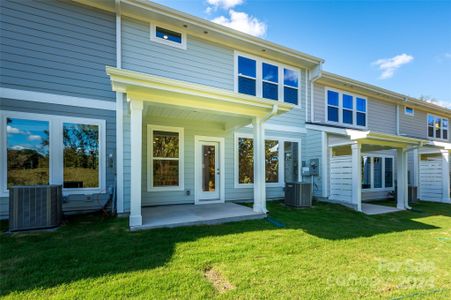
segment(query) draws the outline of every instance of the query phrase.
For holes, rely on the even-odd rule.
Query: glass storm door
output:
[[[200,142],[200,156],[201,170],[200,175],[201,177],[199,181],[200,185],[200,194],[199,200],[219,200],[220,183],[220,179],[219,156],[219,142]]]

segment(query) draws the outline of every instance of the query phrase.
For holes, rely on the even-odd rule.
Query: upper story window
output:
[[[428,137],[438,139],[448,140],[448,120],[447,118],[443,118],[434,115],[428,114],[427,119],[428,133]]]
[[[282,65],[256,58],[238,54],[236,57],[236,92],[278,101],[282,101],[293,104],[299,105],[300,85],[300,72],[296,69],[287,67]]]
[[[152,24],[150,26],[150,37],[151,41],[160,43],[182,49],[186,49],[186,36],[185,32],[183,32],[169,26],[163,25]]]
[[[405,115],[414,116],[414,109],[411,107],[406,106],[405,105],[404,110]]]
[[[329,122],[336,123],[353,126],[362,127],[367,127],[367,99],[362,97],[353,95],[349,93],[330,89],[326,89],[326,103],[327,121]]]

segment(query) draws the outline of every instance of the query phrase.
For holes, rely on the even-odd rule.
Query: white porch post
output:
[[[442,201],[445,202],[449,203],[451,201],[450,198],[450,190],[449,161],[449,151],[447,150],[441,150],[442,160]]]
[[[263,213],[267,213],[266,206],[266,200],[265,177],[265,143],[263,123],[261,118],[254,118],[253,123],[253,128],[254,138],[253,142],[254,150],[254,206],[253,208],[255,212]]]
[[[130,122],[131,155],[131,186],[130,199],[131,203],[130,210],[130,227],[142,226],[141,203],[141,186],[142,184],[141,179],[142,157],[142,120],[143,102],[140,100],[130,100],[130,109],[131,113]]]
[[[351,145],[352,153],[352,202],[356,207],[357,211],[361,211],[361,188],[362,184],[361,175],[361,144],[357,143]]]
[[[407,157],[408,157],[406,149],[400,147],[397,151],[396,163],[397,167],[397,209],[404,209],[409,208],[408,203],[408,168]]]

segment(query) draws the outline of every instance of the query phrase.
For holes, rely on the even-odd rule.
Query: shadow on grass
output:
[[[162,266],[169,262],[174,253],[175,246],[179,243],[189,242],[210,236],[223,236],[248,232],[274,230],[297,229],[320,238],[331,240],[350,239],[408,230],[424,230],[438,228],[430,225],[415,221],[412,219],[435,215],[450,215],[449,205],[431,204],[419,205],[420,212],[404,212],[375,216],[367,216],[336,205],[318,204],[313,209],[293,209],[284,207],[282,203],[277,202],[268,204],[271,216],[284,224],[285,228],[277,228],[265,220],[258,220],[212,226],[200,226],[132,232],[127,231],[128,218],[103,218],[98,215],[93,215],[74,217],[68,220],[66,225],[55,232],[27,233],[16,234],[9,236],[3,234],[0,238],[0,295],[29,290],[49,288],[83,279],[94,278],[110,274],[115,274],[155,268]]]

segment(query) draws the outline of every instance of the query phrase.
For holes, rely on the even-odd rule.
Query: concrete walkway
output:
[[[392,207],[379,205],[364,203],[362,203],[362,212],[368,215],[375,215],[396,212],[403,211],[395,207]]]
[[[148,207],[143,207],[142,210],[143,225],[140,227],[132,227],[131,230],[150,229],[155,228],[172,227],[198,225],[213,224],[219,224],[223,223],[254,219],[260,219],[266,217],[266,214],[258,213],[254,212],[251,208],[232,203],[225,203],[223,204],[179,205],[175,205]]]

